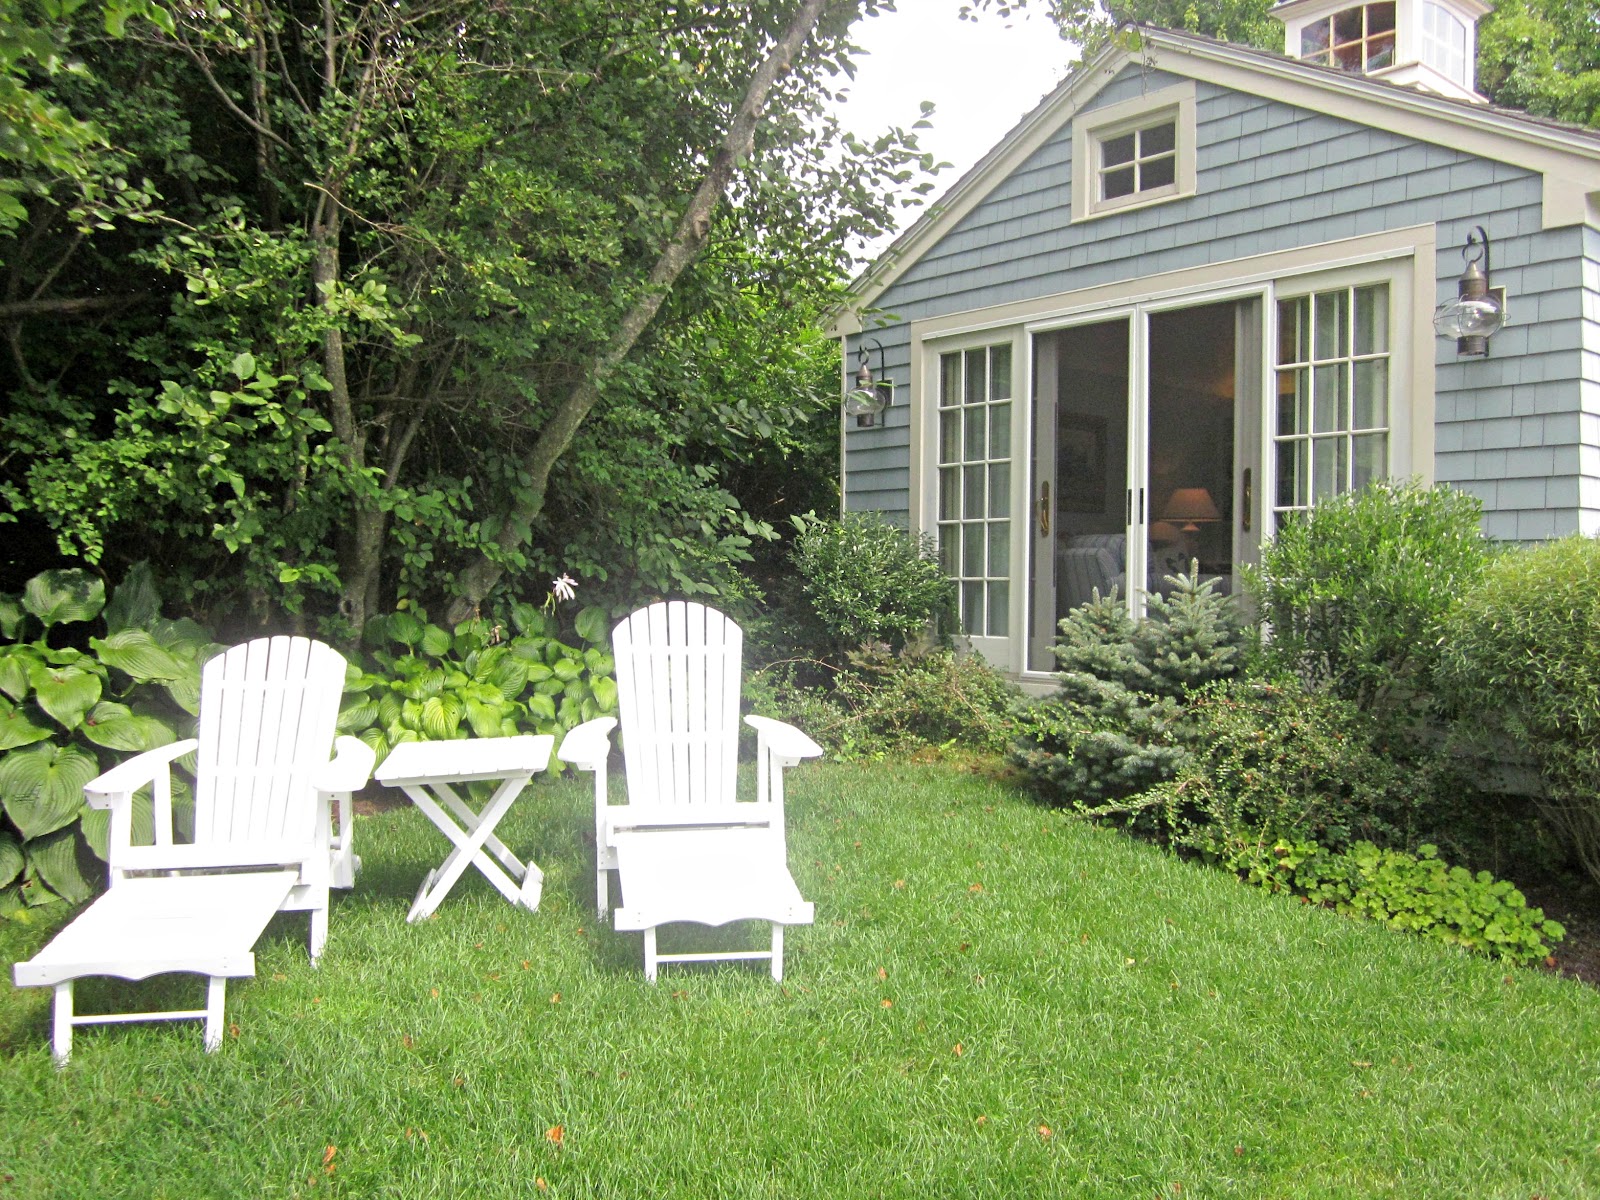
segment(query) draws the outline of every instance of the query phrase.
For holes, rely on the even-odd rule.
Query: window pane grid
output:
[[[1332,66],[1355,73],[1376,71],[1391,66],[1394,60],[1396,19],[1395,4],[1391,1],[1351,7],[1305,26],[1301,34],[1301,59],[1305,61]]]
[[[938,540],[941,569],[956,583],[962,632],[975,636],[1007,636],[1009,632],[1011,425],[1013,410],[1011,391],[1011,348],[1007,344],[944,354],[940,359]]]
[[[1387,285],[1335,289],[1280,301],[1278,308],[1275,509],[1281,514],[1303,509],[1322,499],[1359,488],[1384,475],[1387,462],[1390,376]]]
[[[1100,143],[1100,197],[1102,201],[1118,199],[1174,184],[1176,180],[1176,120],[1166,119],[1157,124],[1103,139]]]

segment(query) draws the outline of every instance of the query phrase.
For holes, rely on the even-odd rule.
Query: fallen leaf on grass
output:
[[[543,1192],[547,1191],[548,1185],[545,1179],[541,1177],[536,1177],[535,1182],[535,1186],[538,1191]]]
[[[458,1088],[464,1087],[465,1082],[464,1077],[456,1076],[453,1080],[453,1085]]]
[[[975,1124],[981,1127],[988,1123],[988,1117],[985,1115],[980,1115],[975,1119]]]
[[[334,1172],[335,1168],[334,1158],[337,1152],[337,1146],[329,1145],[325,1151],[323,1162],[325,1172],[330,1175]]]
[[[521,960],[521,969],[526,970],[524,971],[531,969],[531,960]]]
[[[228,1027],[231,1038],[238,1039],[240,1036],[240,1026],[236,1023],[230,1023]]]
[[[556,1125],[547,1129],[546,1133],[546,1137],[548,1141],[557,1146],[562,1146],[564,1139],[564,1126],[560,1125]]]
[[[409,1049],[413,1048],[413,1038],[409,1035],[402,1035],[401,1042],[404,1048]]]
[[[1244,1152],[1244,1149],[1242,1145],[1236,1145],[1233,1149],[1234,1156],[1242,1156]]]
[[[886,1009],[893,1007],[893,1000],[887,997],[882,999],[880,1003],[882,1007]]]
[[[562,997],[560,992],[556,992],[551,995],[549,1003],[553,1005],[560,1002]]]
[[[964,1048],[962,1043],[956,1042],[952,1048],[952,1053],[957,1057],[964,1055]]]
[[[906,885],[905,879],[897,879],[893,885],[895,889],[903,889]]]
[[[440,994],[440,990],[436,987],[430,989],[430,996],[433,998],[438,998]]]
[[[1359,1060],[1351,1060],[1351,1066],[1358,1068],[1368,1068],[1372,1066],[1371,1061]]]
[[[274,982],[286,982],[287,976],[282,973],[274,973],[271,977]]]
[[[1053,1136],[1053,1132],[1049,1126],[1045,1124],[1040,1124],[1037,1129],[1038,1134],[1042,1140],[1047,1140]]]
[[[877,970],[877,976],[879,980],[886,980],[888,974],[885,968],[880,966]]]
[[[983,886],[980,882],[976,882],[969,887],[969,892],[978,893],[984,890]]]

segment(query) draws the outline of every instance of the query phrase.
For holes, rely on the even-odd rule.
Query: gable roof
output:
[[[1045,142],[1066,125],[1128,64],[1204,81],[1413,137],[1417,140],[1452,146],[1544,176],[1544,228],[1599,221],[1593,197],[1600,197],[1600,131],[1540,118],[1521,111],[1454,99],[1253,48],[1146,25],[1127,25],[1091,60],[1078,66],[860,275],[826,323],[834,334],[859,333],[861,314]]]

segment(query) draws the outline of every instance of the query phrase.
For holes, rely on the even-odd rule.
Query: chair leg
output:
[[[322,906],[310,910],[309,956],[313,967],[317,964],[320,958],[328,936],[329,915],[326,896],[324,896]]]
[[[781,982],[783,973],[783,948],[784,926],[774,921],[772,925],[771,968],[771,977],[776,982]]]
[[[597,908],[600,918],[605,918],[609,908],[608,872],[604,867],[597,869],[596,875],[597,894]]]
[[[651,927],[644,930],[644,968],[647,981],[653,984],[656,980],[658,965],[657,960],[656,927]]]
[[[70,1058],[73,1030],[74,1003],[73,998],[74,981],[68,980],[55,985],[52,1042],[53,1059],[58,1068],[65,1067]]]
[[[224,1020],[226,977],[212,976],[207,980],[207,999],[205,1023],[204,1046],[207,1053],[215,1052],[221,1044]]]

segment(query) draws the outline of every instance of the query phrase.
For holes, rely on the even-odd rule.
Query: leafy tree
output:
[[[139,551],[186,575],[200,603],[266,620],[279,608],[338,611],[355,627],[396,596],[473,608],[509,570],[505,585],[577,558],[598,574],[622,557],[634,564],[619,586],[648,591],[732,587],[731,570],[771,528],[741,510],[723,475],[762,446],[793,444],[820,403],[810,390],[816,345],[801,335],[844,274],[851,237],[885,227],[919,159],[903,132],[862,144],[819,116],[830,69],[847,61],[849,24],[872,0],[705,4],[443,0],[404,4],[184,5],[111,41],[81,12],[69,36],[88,69],[48,84],[65,109],[90,115],[163,197],[159,222],[80,234],[47,205],[12,239],[9,292],[68,300],[88,293],[148,298],[65,334],[18,313],[12,321],[5,434],[13,451],[0,484],[12,510],[53,531],[62,552],[117,562],[136,529]]]
[[[1600,29],[1593,4],[1566,3],[1561,0],[1503,0],[1479,26],[1478,86],[1496,103],[1553,118],[1600,127]]]
[[[1066,39],[1081,46],[1084,59],[1090,57],[1125,23],[1136,22],[1189,32],[1274,51],[1283,50],[1283,25],[1269,15],[1274,0],[1208,0],[1203,4],[1195,0],[1083,0],[1051,0],[1050,11]]]

